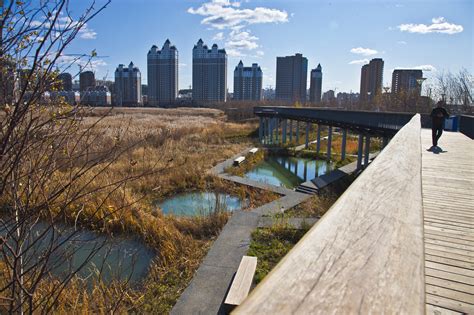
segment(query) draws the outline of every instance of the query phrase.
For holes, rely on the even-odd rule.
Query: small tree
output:
[[[126,176],[118,178],[110,176],[113,164],[132,146],[122,140],[126,129],[116,132],[113,143],[97,145],[101,135],[94,130],[101,121],[101,117],[91,124],[85,124],[83,119],[85,108],[69,106],[62,98],[51,99],[48,106],[43,105],[46,92],[58,89],[59,85],[57,75],[78,63],[88,64],[96,53],[76,55],[64,64],[64,51],[91,19],[104,9],[111,0],[106,0],[100,4],[92,0],[80,15],[72,15],[68,0],[32,1],[8,1],[1,8],[0,71],[0,237],[0,301],[2,312],[17,313],[49,312],[54,309],[59,298],[78,272],[104,244],[98,242],[81,265],[70,269],[61,278],[49,281],[51,273],[58,265],[69,260],[75,251],[64,253],[64,245],[76,236],[81,226],[93,227],[100,230],[106,230],[110,221],[121,219],[119,215],[133,203],[127,196],[127,182],[144,175],[131,162]],[[59,228],[63,223],[75,227],[66,233]],[[108,312],[113,311],[119,301],[115,300]]]

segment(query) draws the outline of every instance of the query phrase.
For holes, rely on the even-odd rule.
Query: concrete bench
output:
[[[239,156],[241,157],[236,158],[233,163],[235,167],[236,166],[237,166],[241,164],[245,159],[245,157],[243,156]]]
[[[257,263],[257,258],[249,256],[243,256],[238,269],[236,273],[233,281],[224,303],[229,306],[237,306],[241,304],[248,295],[250,290]]]
[[[254,154],[257,152],[258,152],[258,148],[253,148],[249,150],[249,153]]]

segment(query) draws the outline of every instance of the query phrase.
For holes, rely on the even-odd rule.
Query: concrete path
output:
[[[225,169],[232,165],[234,159],[245,154],[250,150],[246,150],[210,169],[210,173],[231,181],[241,184],[272,191],[282,195],[281,198],[250,211],[238,211],[234,212],[198,269],[190,284],[182,294],[173,308],[170,314],[222,314],[226,313],[223,302],[242,258],[248,251],[251,239],[251,234],[259,225],[263,216],[280,213],[295,206],[311,197],[310,195],[300,193],[284,188],[249,180],[236,176],[231,176],[224,173]]]

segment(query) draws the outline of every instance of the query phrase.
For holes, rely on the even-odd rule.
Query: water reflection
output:
[[[303,182],[310,180],[329,172],[332,168],[331,164],[323,160],[316,160],[304,158],[283,156],[270,156],[267,157],[253,169],[245,174],[245,177],[253,180],[267,183],[272,185],[285,187],[291,189],[296,187]]]

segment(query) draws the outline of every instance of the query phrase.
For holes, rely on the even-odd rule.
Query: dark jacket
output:
[[[433,127],[442,127],[444,122],[445,118],[449,118],[449,115],[445,108],[441,107],[437,107],[433,109],[430,115],[432,117],[432,121]]]

